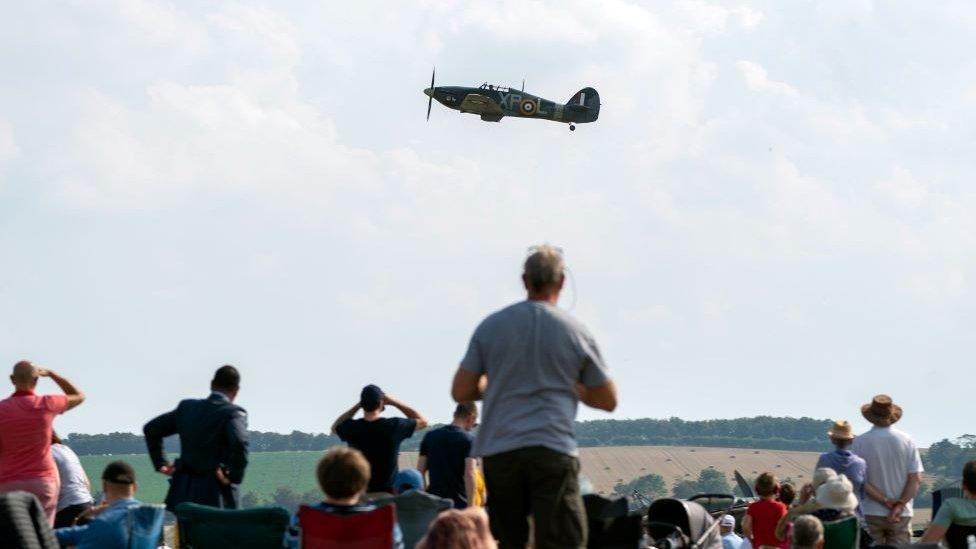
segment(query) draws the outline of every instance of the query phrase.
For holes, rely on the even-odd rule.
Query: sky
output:
[[[229,362],[242,369],[241,403],[254,430],[323,432],[371,381],[439,422],[450,419],[450,379],[480,318],[523,297],[518,274],[529,246],[547,241],[563,248],[572,277],[560,303],[592,330],[621,392],[614,414],[581,409],[580,418],[726,418],[763,415],[849,419],[863,431],[858,406],[885,392],[906,409],[901,426],[923,444],[974,432],[969,413],[976,319],[976,184],[976,10],[970,2],[628,2],[624,1],[412,2],[154,2],[134,1],[2,2],[0,43],[0,363],[28,359],[68,376],[89,398],[55,423],[61,432],[139,431],[145,421],[185,398],[205,396],[214,368]],[[562,103],[586,85],[601,93],[600,119],[570,132],[562,123],[515,119],[486,123],[435,104],[428,123],[424,93],[436,64],[438,85],[508,84]]]

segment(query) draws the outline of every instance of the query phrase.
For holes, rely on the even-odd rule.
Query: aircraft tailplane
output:
[[[588,87],[577,92],[566,104],[566,112],[570,113],[571,121],[583,123],[596,121],[599,115],[600,105],[600,100],[598,92],[594,88]]]

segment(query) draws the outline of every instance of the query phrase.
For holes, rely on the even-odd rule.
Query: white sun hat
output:
[[[858,507],[858,500],[853,491],[853,485],[846,476],[838,475],[824,483],[817,489],[816,496],[817,503],[823,507],[837,510],[843,512],[852,512]]]

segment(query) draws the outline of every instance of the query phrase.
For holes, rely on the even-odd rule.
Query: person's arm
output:
[[[787,525],[790,521],[791,517],[789,513],[786,513],[778,522],[775,528],[775,535],[778,540],[782,541],[786,541],[786,533]]]
[[[227,423],[225,435],[227,447],[226,460],[224,464],[226,477],[230,484],[240,484],[243,479],[246,467],[248,463],[249,445],[247,430],[247,416],[245,410],[236,410],[231,418]]]
[[[936,524],[930,524],[925,531],[921,540],[921,543],[938,543],[944,538],[948,528],[944,526]]]
[[[339,416],[334,422],[331,427],[331,434],[338,434],[338,429],[339,425],[350,419],[352,419],[361,407],[361,403],[357,403],[351,408]]]
[[[617,405],[617,393],[615,385],[612,380],[608,380],[605,384],[594,387],[588,387],[581,383],[577,383],[577,391],[580,401],[589,407],[610,412],[614,411]]]
[[[64,392],[67,397],[67,411],[81,404],[86,398],[85,394],[78,389],[68,380],[51,370],[43,368],[37,368],[36,372],[39,377],[48,377]]]
[[[485,375],[476,373],[468,370],[462,367],[457,370],[452,385],[451,394],[453,399],[457,402],[472,402],[482,400],[487,387],[487,378]]]
[[[752,517],[748,513],[743,517],[741,525],[743,536],[747,539],[752,539]]]
[[[872,484],[865,481],[864,486],[865,494],[872,499],[884,505],[889,509],[893,506],[893,502],[886,496],[886,494]]]
[[[423,489],[426,490],[429,485],[427,477],[427,459],[426,455],[419,455],[417,461],[416,468],[420,473],[423,479],[424,484]]]
[[[416,423],[415,431],[424,429],[428,426],[428,422],[426,418],[416,410],[402,402],[389,395],[384,395],[383,399],[384,403],[399,409],[406,417],[415,421]]]
[[[907,503],[913,499],[916,495],[921,482],[921,473],[909,473],[906,479],[906,483],[898,500],[894,502],[890,508],[889,522],[898,522],[901,518],[903,512],[907,506]]]
[[[477,459],[469,457],[465,459],[464,481],[468,505],[472,505],[475,500],[476,492],[476,479]]]
[[[143,431],[149,455],[155,470],[164,474],[169,475],[173,474],[173,467],[168,461],[166,457],[163,445],[163,438],[177,433],[177,411],[174,410],[157,417],[145,424]]]

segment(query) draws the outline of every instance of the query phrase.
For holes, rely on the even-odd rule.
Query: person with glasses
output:
[[[454,508],[461,509],[470,505],[476,500],[476,481],[477,459],[470,455],[474,437],[469,433],[477,426],[478,410],[474,402],[458,403],[454,413],[452,423],[442,426],[427,433],[421,442],[417,466],[422,475],[429,476],[428,493],[454,500]]]

